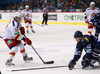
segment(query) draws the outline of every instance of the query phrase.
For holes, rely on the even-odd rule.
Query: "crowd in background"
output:
[[[96,3],[96,7],[99,7],[100,9],[100,0],[23,0],[23,2],[19,3],[9,3],[5,8],[5,10],[19,10],[17,9],[21,7],[25,8],[25,5],[29,5],[30,8],[33,12],[41,10],[47,6],[49,6],[48,10],[49,8],[49,11],[54,11],[58,9],[60,9],[62,11],[69,11],[71,9],[75,10],[76,9],[82,9],[82,11],[85,11],[86,8],[89,7],[90,2],[93,1]]]

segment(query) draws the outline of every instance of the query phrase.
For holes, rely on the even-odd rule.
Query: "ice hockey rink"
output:
[[[100,67],[97,63],[96,65],[97,65],[94,69],[84,70],[81,69],[81,58],[77,63],[77,64],[73,70],[69,70],[67,66],[69,62],[73,57],[75,50],[75,46],[76,42],[74,38],[73,37],[74,32],[77,30],[79,30],[83,32],[83,34],[86,34],[87,32],[87,26],[85,25],[68,25],[52,24],[48,24],[48,26],[45,25],[42,27],[33,23],[34,29],[36,32],[37,33],[32,33],[30,30],[28,34],[26,32],[26,36],[32,40],[32,44],[37,51],[43,59],[43,60],[47,62],[48,61],[52,61],[52,60],[56,63],[52,64],[43,64],[42,62],[34,51],[31,46],[26,45],[25,48],[28,54],[28,55],[33,57],[33,61],[27,62],[25,62],[23,61],[21,53],[20,54],[19,50],[14,58],[13,62],[15,65],[16,66],[11,66],[9,67],[5,66],[5,63],[7,59],[9,51],[8,47],[6,45],[2,39],[0,39],[0,69],[2,73],[3,74],[90,74],[88,73],[94,74],[98,74],[100,71]],[[7,23],[3,22],[5,23],[0,23],[0,35],[1,37],[5,29],[5,27]],[[16,71],[12,72],[11,70],[18,70],[21,69],[34,69],[32,70]],[[23,26],[25,26],[24,22],[23,24],[22,22]],[[84,51],[82,55],[83,57],[84,53]],[[44,68],[46,69],[43,69]]]

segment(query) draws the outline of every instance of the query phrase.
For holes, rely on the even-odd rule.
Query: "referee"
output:
[[[48,6],[45,6],[47,7],[43,9],[43,19],[42,23],[43,25],[45,21],[45,25],[49,25],[47,24],[48,18],[48,8],[47,10]]]

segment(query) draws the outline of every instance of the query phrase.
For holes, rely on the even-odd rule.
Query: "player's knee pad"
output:
[[[19,49],[24,49],[24,44],[22,42],[18,45]]]
[[[28,28],[28,26],[25,27]]]
[[[30,28],[33,28],[31,25]]]

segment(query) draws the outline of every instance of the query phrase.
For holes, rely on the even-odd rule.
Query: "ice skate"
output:
[[[5,65],[10,66],[14,66],[16,65],[12,63],[11,64],[12,60],[7,60],[5,64]]]
[[[88,66],[83,66],[82,68],[83,70],[87,70],[91,68]]]
[[[97,60],[97,61],[100,66],[100,55]]]
[[[47,25],[49,24],[44,24]]]
[[[94,64],[96,61],[95,60],[91,60],[90,64],[90,68],[94,68]]]
[[[28,33],[29,33],[28,29],[27,32]]]
[[[36,32],[34,30],[30,30],[34,33]]]
[[[25,61],[30,61],[34,59],[32,57],[28,57],[27,55],[23,57],[24,62]]]

